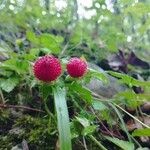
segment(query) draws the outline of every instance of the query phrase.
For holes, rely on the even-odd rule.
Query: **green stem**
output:
[[[120,109],[131,117],[135,120],[141,124],[145,127],[150,129],[150,127],[142,122],[138,119],[126,111],[121,107],[118,105],[114,103],[114,105]]]
[[[114,106],[113,104],[109,103],[110,106],[114,109],[120,120],[122,124],[122,126],[124,130],[125,131],[129,141],[132,142],[132,139],[131,141],[130,135],[127,129],[123,119],[122,118],[122,117],[119,111],[116,107],[116,105]]]
[[[108,150],[98,141],[97,140],[94,136],[90,135],[89,134],[90,139],[101,149],[99,150]]]
[[[0,94],[1,98],[0,103],[1,101],[3,105],[5,103],[5,101],[1,88],[0,90]]]
[[[47,119],[49,119],[48,122],[48,128],[49,134],[51,131],[51,127],[50,129],[51,123],[51,118],[55,118],[54,117],[52,113],[50,111],[46,102],[46,100],[44,100],[44,106],[46,111],[49,118]],[[54,120],[56,119],[52,119]]]
[[[46,100],[44,100],[44,106],[47,113],[50,118],[54,118],[53,114],[50,112],[46,102]]]

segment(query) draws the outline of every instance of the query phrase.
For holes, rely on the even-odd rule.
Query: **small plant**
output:
[[[65,80],[57,80],[57,79],[60,75],[62,71],[61,64],[59,60],[53,56],[51,55],[47,55],[38,59],[35,62],[33,69],[35,77],[39,80],[44,82],[41,83],[43,84],[40,84],[45,105],[45,110],[46,110],[48,114],[50,119],[54,119],[54,116],[50,111],[46,103],[48,95],[50,95],[52,90],[54,96],[55,110],[56,110],[57,118],[57,123],[59,134],[59,141],[60,149],[63,150],[70,150],[72,149],[71,142],[71,136],[69,119],[67,103],[66,102],[66,93],[67,89],[72,90],[74,90],[74,87],[79,86],[79,91],[82,86],[80,83],[80,80],[75,80],[73,79],[68,83],[66,85]],[[70,76],[74,78],[76,78],[83,77],[87,71],[87,64],[85,60],[80,59],[76,57],[72,58],[71,58],[67,64],[67,71]],[[90,126],[90,122],[89,125],[84,127],[86,128],[90,128],[90,129],[86,134],[94,132],[96,128],[96,126]],[[92,139],[90,140],[96,141],[97,144],[98,142],[98,146],[105,150],[105,148],[92,136],[88,136]],[[47,91],[48,92],[45,96],[45,91]],[[91,93],[89,93],[89,97],[91,97]],[[47,90],[49,89],[53,89],[48,91]],[[48,87],[44,89],[43,87]],[[66,80],[67,82],[67,77]]]

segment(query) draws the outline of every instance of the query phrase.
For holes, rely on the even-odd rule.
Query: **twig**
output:
[[[0,104],[0,108],[5,108],[3,109],[11,108],[20,109],[24,109],[32,111],[40,112],[45,113],[45,111],[33,108],[25,106],[19,105],[12,105]]]

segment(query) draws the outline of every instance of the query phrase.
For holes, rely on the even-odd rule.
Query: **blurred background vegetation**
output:
[[[140,58],[146,61],[149,61],[150,51],[149,49],[150,45],[150,5],[149,0],[79,0],[0,0],[0,45],[1,49],[9,48],[17,51],[19,50],[18,46],[21,46],[29,48],[29,44],[28,40],[34,43],[33,48],[39,43],[35,41],[35,36],[44,33],[49,33],[58,36],[58,40],[60,43],[62,42],[61,48],[58,48],[53,41],[48,47],[53,51],[57,51],[54,53],[59,53],[67,43],[67,50],[66,54],[76,53],[74,55],[80,55],[78,52],[89,55],[97,60],[102,59],[107,57],[113,53],[118,52],[118,50],[122,50],[126,52],[130,51],[134,51]],[[47,44],[46,43],[46,39],[43,38],[43,43]],[[50,34],[50,39],[53,38]],[[74,49],[77,52],[73,52]]]

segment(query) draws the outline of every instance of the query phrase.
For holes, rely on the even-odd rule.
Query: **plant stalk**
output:
[[[98,141],[97,140],[94,136],[90,135],[89,134],[90,139],[101,149],[99,150],[108,150]]]

